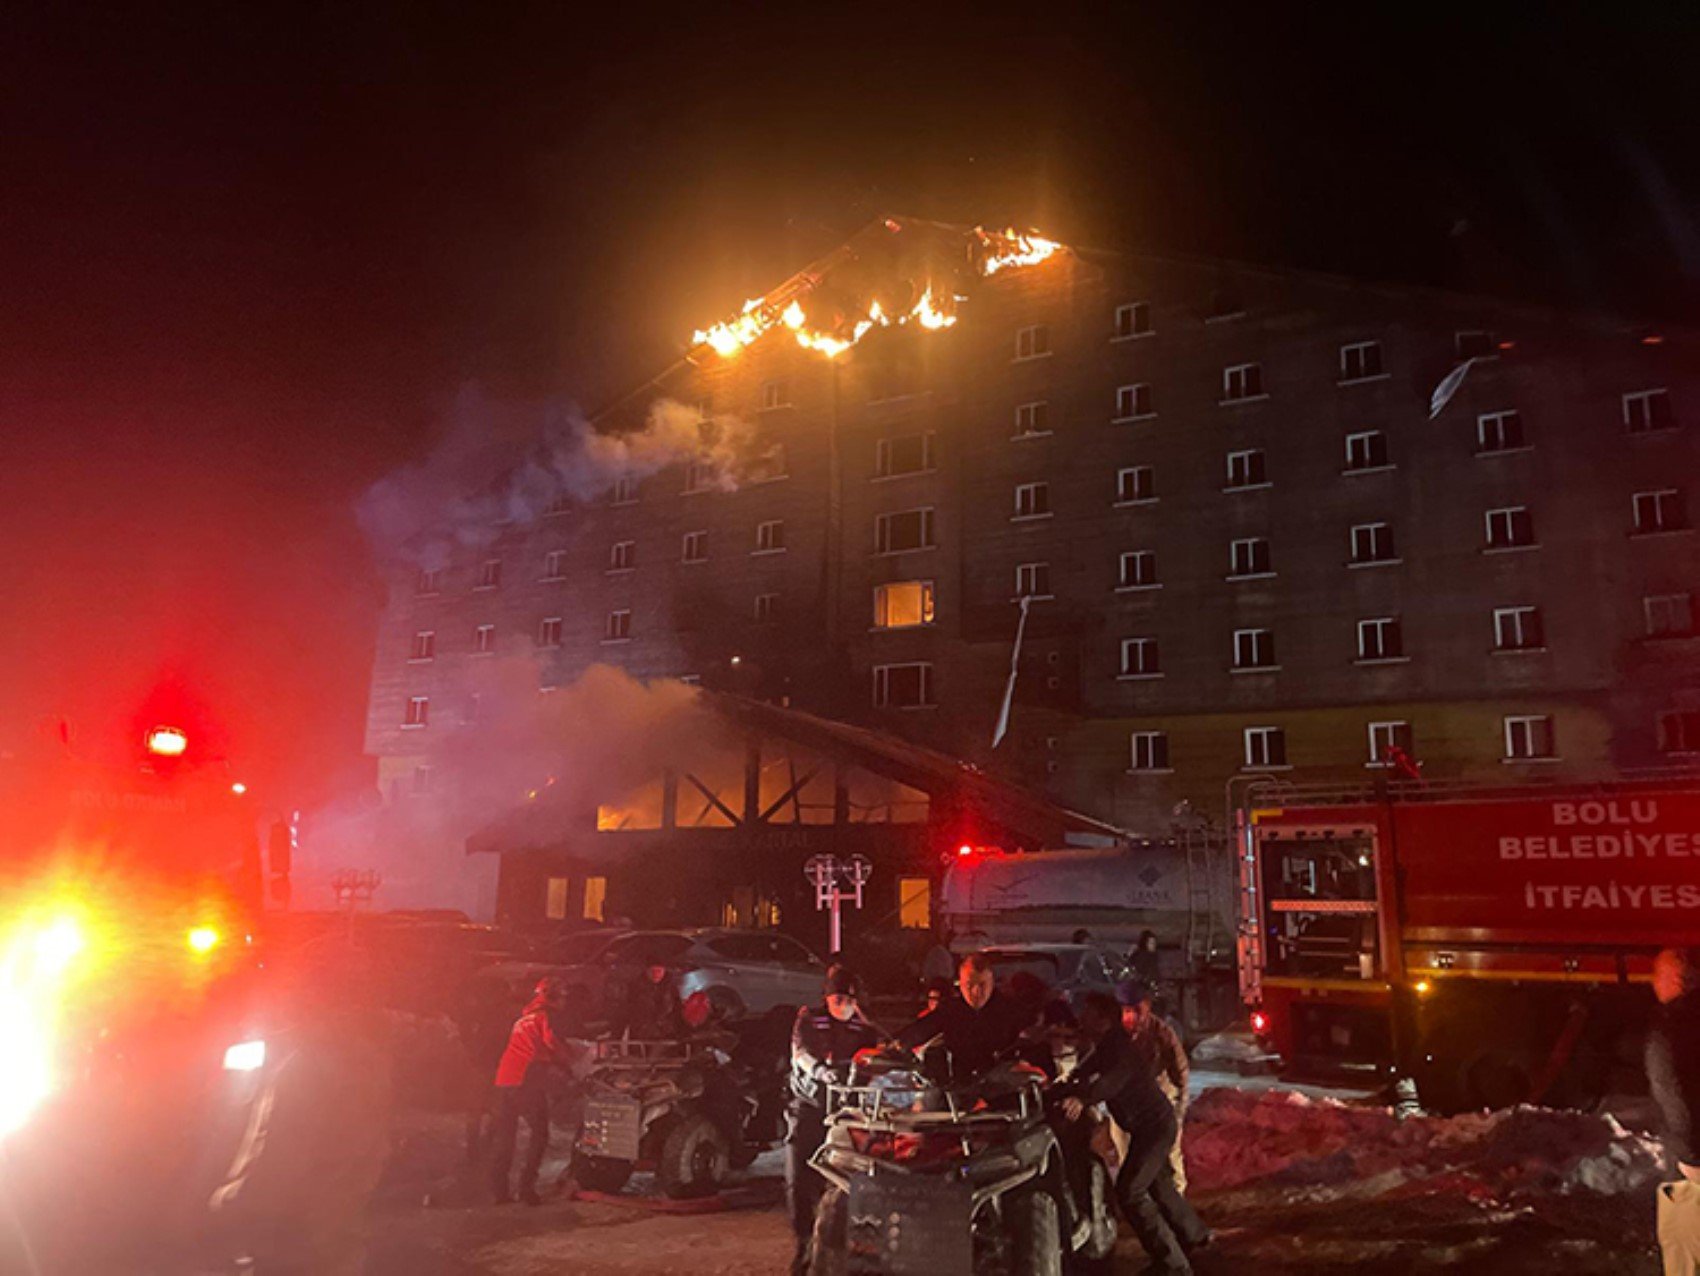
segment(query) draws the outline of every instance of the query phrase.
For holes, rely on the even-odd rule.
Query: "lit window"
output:
[[[1508,716],[1503,719],[1505,755],[1506,760],[1548,759],[1555,756],[1555,743],[1552,719],[1545,715],[1529,716]]]
[[[1636,493],[1632,501],[1633,532],[1642,535],[1688,529],[1688,523],[1684,494],[1675,488]]]
[[[1017,565],[1015,571],[1015,598],[1046,599],[1052,597],[1050,585],[1050,569],[1048,563],[1036,562]]]
[[[876,708],[921,708],[933,705],[932,666],[927,663],[907,663],[876,666],[873,671],[873,701]]]
[[[1484,454],[1516,450],[1525,446],[1523,425],[1520,413],[1514,410],[1480,414],[1477,421],[1478,441],[1478,452]]]
[[[1513,606],[1493,609],[1494,649],[1503,652],[1541,650],[1545,644],[1543,623],[1539,609],[1533,606]]]
[[[1136,771],[1165,771],[1170,769],[1168,733],[1157,731],[1131,732],[1130,741],[1131,748],[1130,769]]]
[[[546,883],[545,916],[548,920],[563,920],[567,917],[570,892],[570,879],[562,876],[550,876]]]
[[[1115,339],[1126,339],[1151,334],[1152,330],[1149,304],[1145,302],[1131,302],[1119,305],[1115,311],[1113,332]]]
[[[1485,515],[1486,549],[1503,549],[1529,547],[1535,543],[1531,513],[1527,507],[1518,506],[1489,510]]]
[[[610,548],[608,570],[612,572],[628,571],[634,569],[636,541],[621,541],[613,544]]]
[[[1245,768],[1252,769],[1283,767],[1287,766],[1284,728],[1270,726],[1245,727],[1243,734]]]
[[[1245,538],[1231,541],[1230,554],[1230,578],[1264,577],[1273,573],[1271,549],[1266,538]]]
[[[1676,423],[1667,389],[1661,388],[1623,394],[1622,399],[1622,412],[1624,424],[1629,433],[1635,434],[1652,432],[1674,428]]]
[[[1259,449],[1229,452],[1226,459],[1227,473],[1227,487],[1231,489],[1262,486],[1268,482],[1265,453]]]
[[[931,624],[934,619],[934,589],[932,581],[911,580],[887,583],[874,588],[874,627],[880,629],[906,628]]]
[[[607,893],[607,878],[603,876],[592,876],[585,879],[582,912],[583,918],[588,921],[603,922]]]
[[[553,550],[545,554],[542,578],[546,581],[557,581],[565,578],[566,571],[567,553],[563,550]]]
[[[415,585],[416,594],[422,596],[434,595],[440,593],[441,583],[441,572],[436,570],[421,569],[417,575]]]
[[[898,882],[899,892],[899,907],[898,920],[900,928],[922,930],[930,929],[933,923],[931,908],[932,883],[928,877],[900,877]]]
[[[1347,435],[1345,441],[1345,471],[1352,472],[1380,469],[1389,466],[1389,451],[1385,434],[1380,431],[1364,431]]]
[[[1161,673],[1158,641],[1152,637],[1123,638],[1121,645],[1121,676],[1130,678],[1153,677]]]
[[[1395,751],[1402,753],[1407,757],[1414,757],[1413,739],[1410,724],[1405,721],[1370,722],[1368,726],[1368,765],[1375,767],[1388,766]]]
[[[760,402],[762,410],[770,410],[790,405],[788,385],[782,378],[763,382],[760,391]]]
[[[883,438],[876,441],[875,478],[891,478],[928,472],[934,468],[933,452],[935,435],[931,432],[894,438]]]
[[[1370,341],[1342,345],[1339,352],[1340,360],[1340,381],[1347,382],[1378,378],[1383,375],[1382,352],[1380,342]]]
[[[1048,491],[1048,482],[1035,482],[1017,485],[1014,492],[1014,519],[1028,519],[1046,517],[1051,514]]]
[[[541,648],[553,648],[561,646],[563,631],[563,619],[559,617],[548,617],[540,621],[537,637],[536,645]]]
[[[1015,436],[1019,438],[1046,434],[1050,433],[1048,403],[1044,401],[1035,401],[1018,405],[1015,410]]]
[[[1137,466],[1118,469],[1116,487],[1116,500],[1120,505],[1156,500],[1154,468],[1150,466]]]
[[[435,631],[419,631],[414,634],[410,648],[409,661],[414,662],[427,662],[434,659],[435,651]]]
[[[754,600],[754,619],[759,623],[768,623],[775,619],[778,609],[779,594],[775,593],[763,593],[756,596]]]
[[[1156,552],[1151,550],[1137,550],[1122,553],[1120,557],[1118,581],[1118,587],[1124,589],[1147,589],[1158,587]]]
[[[708,561],[708,533],[705,529],[684,534],[682,541],[682,561],[686,563],[698,563]]]
[[[931,548],[935,545],[932,508],[924,508],[879,515],[875,523],[875,553],[887,554]]]
[[[783,551],[786,547],[783,521],[777,520],[759,522],[756,528],[755,553],[773,553]]]
[[[1393,533],[1390,525],[1385,523],[1353,525],[1350,531],[1350,562],[1355,565],[1392,562],[1396,560]]]
[[[1048,326],[1042,325],[1033,325],[1018,330],[1015,339],[1015,358],[1019,360],[1032,359],[1048,355],[1051,351]]]
[[[1659,714],[1657,720],[1658,746],[1661,752],[1669,754],[1688,754],[1700,752],[1700,711],[1670,711]]]
[[[428,725],[429,717],[429,698],[424,696],[414,696],[407,700],[404,715],[403,726],[410,728],[422,728]]]
[[[473,654],[493,654],[495,647],[496,626],[492,624],[483,624],[476,627],[473,632]]]
[[[1243,629],[1235,631],[1233,643],[1233,668],[1237,670],[1250,670],[1275,668],[1275,653],[1273,632],[1266,629]]]
[[[630,610],[615,610],[608,613],[605,624],[604,642],[627,642],[631,636],[631,618],[632,614]]]
[[[1259,398],[1264,394],[1260,365],[1255,363],[1231,366],[1224,369],[1222,398],[1224,402],[1233,402]]]
[[[1357,658],[1361,661],[1391,660],[1403,657],[1402,638],[1402,625],[1397,617],[1379,617],[1357,621]]]
[[[1692,597],[1688,592],[1665,595],[1648,596],[1643,599],[1644,613],[1647,637],[1687,637],[1694,633]]]
[[[496,589],[500,586],[502,562],[498,559],[490,559],[483,562],[480,567],[476,588],[485,590]]]
[[[1120,421],[1136,420],[1154,415],[1152,386],[1142,383],[1119,386],[1116,391],[1114,419]]]

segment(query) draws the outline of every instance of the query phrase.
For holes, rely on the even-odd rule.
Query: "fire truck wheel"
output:
[[[704,1196],[717,1191],[729,1171],[729,1151],[726,1138],[715,1122],[707,1115],[695,1113],[680,1118],[667,1132],[657,1160],[656,1179],[666,1195],[676,1199]]]
[[[847,1269],[847,1227],[848,1205],[846,1194],[838,1187],[827,1187],[818,1203],[808,1254],[808,1276],[845,1276]]]
[[[626,1184],[633,1170],[633,1164],[628,1161],[611,1158],[593,1156],[578,1158],[573,1165],[572,1176],[584,1189],[611,1194],[619,1193]]]
[[[1006,1203],[1012,1251],[1012,1270],[1015,1276],[1062,1276],[1062,1255],[1060,1218],[1056,1199],[1047,1191],[1031,1188],[1016,1192]]]
[[[1530,1098],[1532,1078],[1540,1063],[1527,1052],[1508,1047],[1483,1049],[1462,1066],[1462,1077],[1466,1103],[1471,1108],[1502,1109],[1525,1102]]]

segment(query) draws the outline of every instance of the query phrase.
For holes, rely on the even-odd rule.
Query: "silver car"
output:
[[[680,1000],[704,990],[732,1015],[758,1017],[782,1010],[791,1011],[820,999],[824,967],[821,961],[795,940],[772,931],[708,928],[691,930],[628,932],[610,940],[588,965],[565,972],[569,980],[607,988],[625,985],[634,973],[660,964],[675,973]]]

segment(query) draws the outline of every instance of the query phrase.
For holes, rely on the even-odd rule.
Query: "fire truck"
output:
[[[311,1208],[295,1188],[322,1155],[329,1130],[314,1131],[294,1114],[323,1099],[300,1088],[330,1069],[307,1043],[316,1039],[314,1001],[261,958],[263,867],[258,824],[243,783],[184,730],[168,724],[151,726],[123,746],[80,753],[65,736],[0,755],[0,1197],[0,1270],[98,1271],[176,1269],[174,1263],[249,1260],[266,1251],[284,1213]],[[287,847],[274,846],[271,868],[285,878]]]
[[[1638,1043],[1653,1001],[1645,985],[1660,947],[1700,943],[1700,785],[1670,782],[1494,788],[1392,781],[1373,788],[1327,789],[1256,782],[1237,801],[1240,986],[1254,1029],[1293,1075],[1350,1072],[1413,1079],[1425,1104],[1445,1111],[1529,1101],[1559,1106],[1590,1106],[1609,1086],[1639,1075]]]

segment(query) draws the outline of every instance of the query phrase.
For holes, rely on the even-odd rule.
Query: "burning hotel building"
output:
[[[487,671],[521,662],[534,689],[567,688],[596,664],[729,693],[725,705],[787,705],[812,726],[920,746],[1102,827],[1168,837],[1180,802],[1221,826],[1225,786],[1240,774],[1360,783],[1392,766],[1438,781],[1614,775],[1667,766],[1700,750],[1700,696],[1693,591],[1700,574],[1686,479],[1700,470],[1693,336],[1465,296],[1213,261],[1095,251],[906,219],[884,219],[697,339],[684,359],[596,420],[597,438],[654,439],[660,417],[702,421],[701,456],[631,446],[632,464],[594,492],[567,482],[536,508],[396,572],[378,640],[367,736],[391,808],[446,801],[455,784],[454,741],[475,732]],[[503,909],[526,921],[601,911],[601,895],[546,869],[503,885]],[[601,795],[603,832],[668,831],[686,820],[674,789]],[[755,895],[704,901],[697,920],[763,921]],[[825,777],[818,807],[874,809]],[[876,914],[899,906],[901,869],[876,883]],[[746,815],[787,800],[758,777]],[[724,826],[740,816],[713,797],[690,804]],[[915,847],[908,872],[924,876],[939,848]],[[1014,658],[1007,731],[993,747]]]

